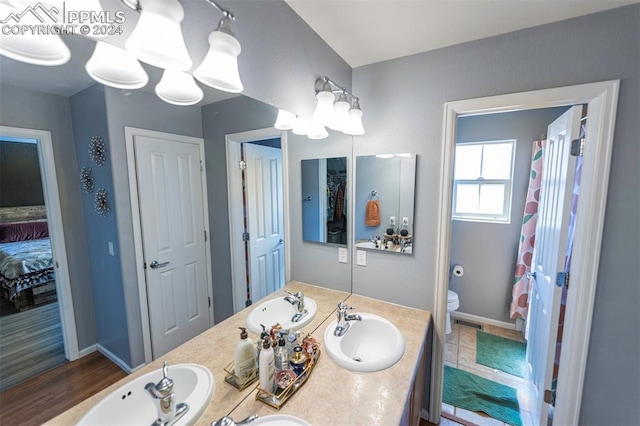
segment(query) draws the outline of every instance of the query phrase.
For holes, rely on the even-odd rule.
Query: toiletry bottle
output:
[[[271,341],[268,337],[263,340],[263,346],[260,353],[259,364],[259,378],[260,388],[271,393],[274,391],[275,377],[275,371],[274,352],[271,346]]]
[[[255,348],[244,327],[238,327],[241,329],[240,340],[236,346],[234,362],[234,374],[241,379],[249,379],[255,367],[256,361]]]
[[[303,374],[306,367],[307,360],[307,356],[304,351],[302,346],[299,345],[294,347],[292,356],[290,360],[291,369],[295,372],[297,377],[303,377]]]
[[[261,343],[257,345],[256,352],[256,360],[259,360],[260,353],[262,346],[262,341],[263,341],[265,337],[269,337],[269,332],[266,331],[266,327],[262,324],[260,324],[262,331],[260,337],[260,341]]]
[[[278,345],[275,351],[274,358],[275,356],[275,367],[277,372],[287,369],[289,369],[289,360],[288,351],[285,345],[285,340],[282,335],[278,340]]]

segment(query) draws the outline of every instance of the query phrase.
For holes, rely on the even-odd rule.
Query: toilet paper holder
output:
[[[464,274],[464,268],[460,265],[457,264],[452,267],[452,275],[456,277],[462,277]]]

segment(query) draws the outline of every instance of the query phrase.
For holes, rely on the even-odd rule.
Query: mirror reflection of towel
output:
[[[380,224],[379,204],[378,200],[371,200],[367,202],[365,214],[365,225],[372,227],[379,226]]]

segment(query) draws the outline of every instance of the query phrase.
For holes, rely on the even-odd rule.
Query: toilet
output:
[[[451,333],[451,317],[450,313],[458,309],[459,307],[459,301],[458,294],[453,291],[448,290],[448,301],[447,308],[446,323],[446,327],[445,331],[447,335]]]

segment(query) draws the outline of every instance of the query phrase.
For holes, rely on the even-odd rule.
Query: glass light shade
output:
[[[241,46],[238,40],[232,35],[220,30],[217,30],[210,33],[208,39],[210,47],[206,56],[201,64],[194,72],[194,77],[203,83],[214,88],[231,93],[239,93],[243,91],[243,85],[240,78],[237,58],[241,51]]]
[[[49,66],[55,66],[63,64],[69,61],[71,55],[70,51],[59,35],[50,34],[44,35],[34,34],[26,31],[21,34],[7,34],[3,31],[0,31],[0,54],[15,60],[31,64]],[[36,19],[35,15],[31,13],[26,13],[20,20],[20,26],[24,28],[28,25],[38,26],[43,24]],[[0,2],[0,17],[7,18],[10,14],[19,15],[22,11],[15,8],[7,4]],[[6,28],[11,28],[8,24]]]
[[[350,105],[344,93],[341,93],[339,99],[334,103],[333,108],[333,112],[331,120],[329,126],[332,130],[341,131],[346,127],[349,117],[349,111]]]
[[[177,0],[140,0],[141,14],[138,23],[126,43],[126,49],[130,51],[140,60],[160,68],[186,71],[191,68],[192,62],[186,47],[181,30],[180,23],[184,17],[184,10]]]
[[[203,97],[203,91],[196,83],[192,76],[184,72],[168,69],[164,71],[162,78],[155,88],[156,95],[164,101],[175,105],[179,105],[183,106],[197,104]]]
[[[148,81],[148,76],[136,58],[129,52],[116,46],[100,41],[98,41],[92,55],[85,65],[85,69],[93,79],[105,85],[121,89],[137,89],[145,86]]]
[[[363,127],[361,119],[362,117],[362,112],[360,109],[352,108],[348,113],[349,117],[346,125],[343,132],[349,135],[362,135],[366,132]]]
[[[319,123],[323,125],[329,125],[331,122],[333,114],[333,103],[335,99],[335,96],[331,90],[331,86],[325,82],[321,91],[316,94],[317,103],[316,108],[312,117],[312,121]]]
[[[327,137],[328,137],[328,133],[326,129],[322,124],[318,123],[312,121],[307,136],[310,139],[323,139]]]
[[[296,121],[292,130],[293,133],[297,135],[306,135],[308,134],[311,123],[309,119],[301,117],[297,117]]]
[[[281,130],[286,130],[293,129],[296,121],[296,116],[292,113],[285,110],[279,109],[276,121],[274,125],[275,128]]]

